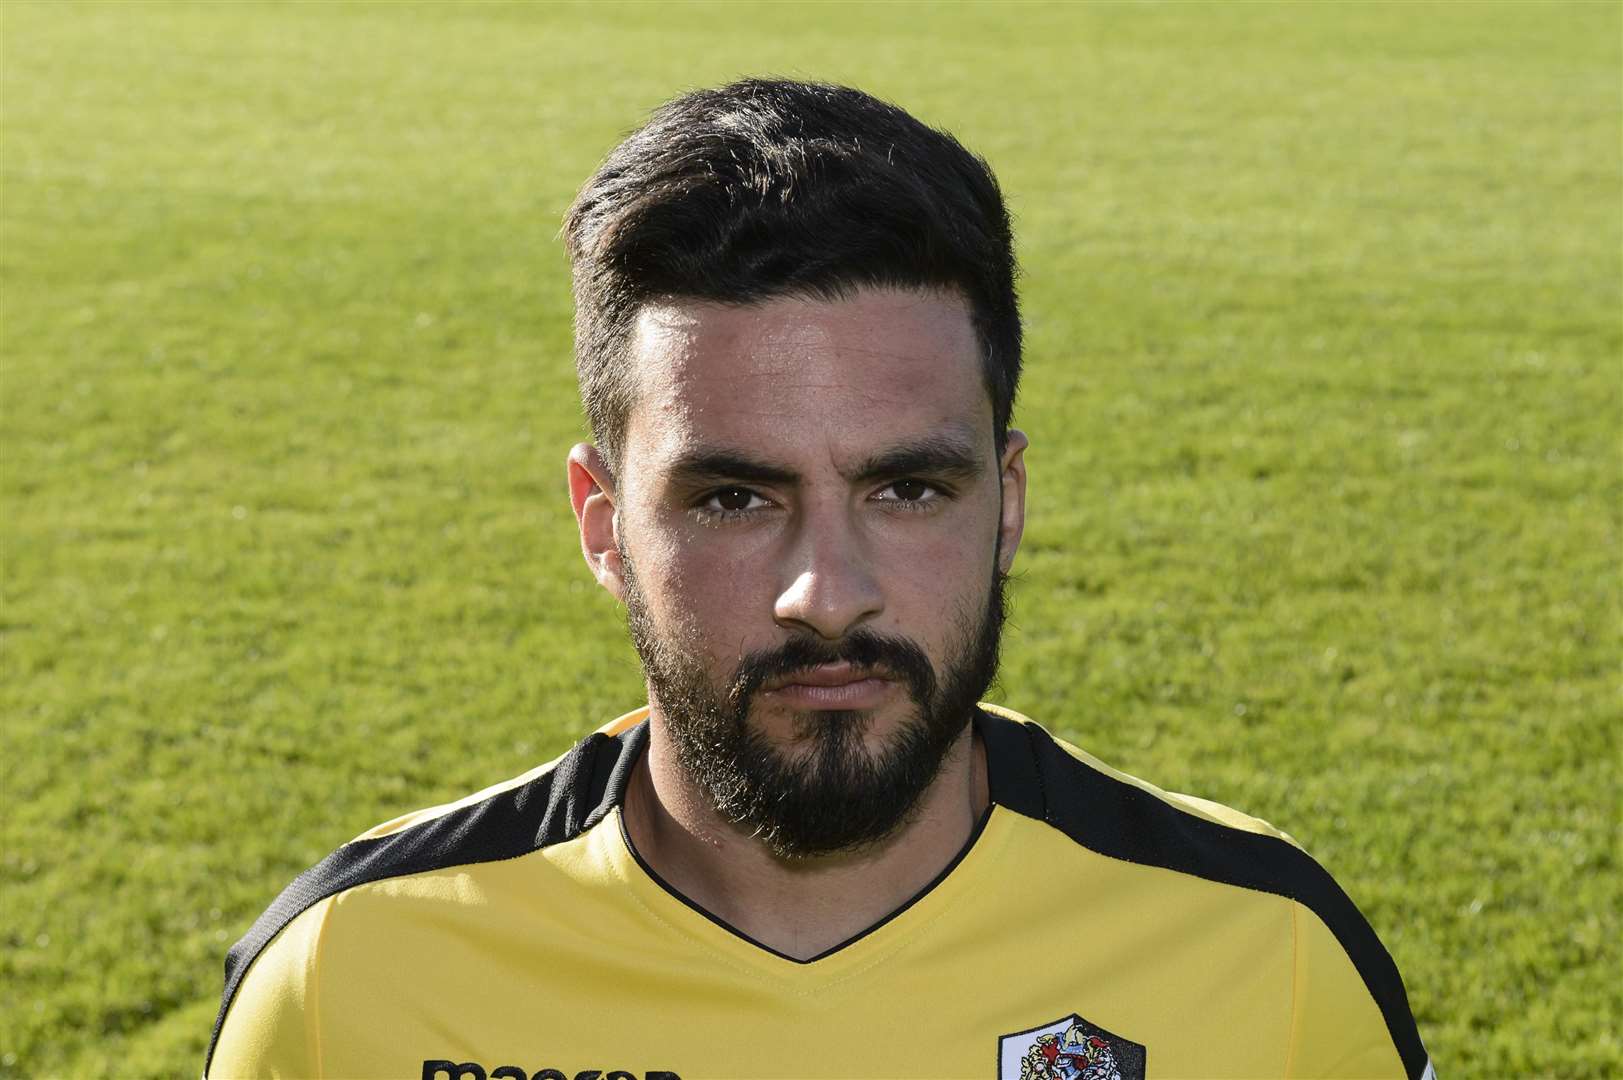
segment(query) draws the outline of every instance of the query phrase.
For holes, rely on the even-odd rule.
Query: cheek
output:
[[[634,549],[638,577],[645,599],[662,624],[680,634],[688,648],[708,654],[714,659],[735,659],[742,642],[745,648],[758,647],[761,638],[771,630],[771,585],[760,559],[744,558],[739,551],[704,536],[664,534],[663,542],[652,545],[646,557],[641,547]]]
[[[949,532],[898,551],[881,567],[886,592],[887,626],[915,640],[938,658],[958,644],[965,620],[979,620],[994,569],[994,541],[989,537],[984,544],[966,544],[966,532]]]

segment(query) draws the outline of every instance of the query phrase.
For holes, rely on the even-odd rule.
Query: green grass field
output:
[[[369,824],[520,772],[642,699],[619,613],[581,566],[563,483],[563,453],[582,431],[571,371],[567,267],[555,233],[576,185],[648,108],[679,90],[762,71],[851,81],[954,130],[998,169],[1018,218],[1030,352],[1018,422],[1031,433],[1031,515],[998,697],[1134,774],[1246,808],[1288,829],[1334,871],[1394,952],[1441,1076],[1603,1076],[1623,1070],[1619,952],[1620,517],[1623,513],[1623,9],[1616,4],[965,6],[287,6],[0,5],[3,46],[3,575],[0,1076],[196,1075],[218,1000],[223,952],[291,876]]]

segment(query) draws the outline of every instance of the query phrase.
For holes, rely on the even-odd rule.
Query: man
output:
[[[949,137],[853,89],[753,80],[673,100],[616,149],[579,195],[565,228],[575,276],[577,364],[596,444],[574,447],[567,470],[584,556],[599,584],[624,603],[650,699],[550,764],[482,793],[376,827],[297,879],[233,950],[206,1073],[486,1078],[1420,1076],[1430,1071],[1396,968],[1351,902],[1288,838],[1258,820],[1118,774],[1016,714],[976,704],[995,674],[1005,582],[1024,523],[1027,437],[1009,426],[1022,353],[1009,222],[990,169]]]

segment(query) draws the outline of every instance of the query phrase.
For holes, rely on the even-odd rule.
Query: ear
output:
[[[590,444],[582,443],[572,447],[567,460],[567,470],[571,501],[577,521],[583,555],[597,582],[619,600],[624,601],[624,580],[618,533],[614,478],[600,452]]]
[[[1026,471],[1023,455],[1029,444],[1027,436],[1021,430],[1011,429],[1007,432],[1006,445],[1000,462],[1001,496],[999,568],[1005,575],[1010,571],[1023,534],[1026,492]]]

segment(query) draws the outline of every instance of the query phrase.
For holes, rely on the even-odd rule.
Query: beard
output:
[[[789,860],[861,850],[885,840],[906,824],[974,714],[976,705],[995,678],[1006,608],[1006,576],[995,567],[985,600],[959,613],[955,644],[939,672],[916,642],[859,629],[836,641],[800,634],[779,646],[746,654],[721,687],[707,673],[700,653],[654,622],[628,553],[622,551],[629,631],[654,697],[665,717],[680,768],[726,821],[747,830],[777,857]],[[870,718],[861,710],[806,710],[796,713],[793,732],[797,754],[778,749],[749,721],[755,698],[766,681],[838,661],[887,675],[905,685],[913,712],[883,746],[870,751],[864,739]]]

